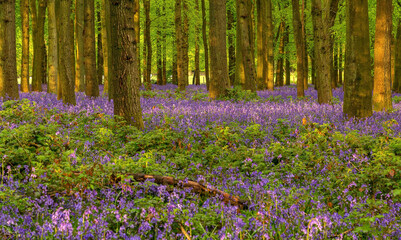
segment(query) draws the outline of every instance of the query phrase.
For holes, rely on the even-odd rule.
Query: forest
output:
[[[401,1],[389,0],[0,0],[0,239],[221,239],[401,239]]]

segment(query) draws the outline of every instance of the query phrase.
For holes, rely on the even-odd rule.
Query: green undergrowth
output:
[[[10,173],[4,166],[11,166],[11,171],[15,178],[24,179],[24,165],[31,169],[35,167],[36,181],[28,183],[33,187],[23,196],[18,196],[10,192],[2,192],[0,198],[13,196],[12,201],[26,209],[24,198],[35,195],[35,185],[46,184],[51,192],[65,192],[70,194],[88,189],[100,189],[108,185],[112,175],[124,178],[127,174],[138,173],[173,176],[183,178],[195,179],[197,175],[204,175],[207,181],[217,176],[205,175],[206,170],[217,168],[228,169],[236,168],[247,177],[257,170],[274,178],[265,187],[289,186],[293,188],[287,199],[281,204],[290,206],[294,198],[305,200],[305,212],[309,213],[319,210],[311,209],[309,203],[311,199],[321,201],[330,206],[329,211],[341,213],[345,210],[339,203],[337,196],[342,196],[345,187],[354,198],[370,195],[367,209],[375,207],[375,213],[379,214],[386,211],[386,207],[377,208],[377,204],[383,205],[376,193],[380,191],[380,196],[391,195],[394,201],[401,201],[401,138],[394,138],[384,134],[375,138],[361,134],[356,131],[341,133],[328,124],[320,125],[309,123],[292,126],[285,120],[279,120],[274,131],[269,132],[258,124],[250,124],[244,129],[235,123],[198,130],[189,129],[185,132],[172,131],[171,123],[160,126],[145,133],[127,124],[120,118],[112,118],[101,113],[85,114],[87,113],[74,114],[62,113],[55,109],[45,109],[26,101],[11,101],[3,104],[0,114],[0,153],[2,164],[2,177]],[[307,186],[316,181],[320,183],[320,187],[312,192],[300,194],[294,186]],[[363,224],[358,216],[350,216],[355,223]],[[249,198],[257,198],[257,193],[243,193]],[[10,129],[10,124],[25,123]],[[346,187],[354,183],[357,187]]]

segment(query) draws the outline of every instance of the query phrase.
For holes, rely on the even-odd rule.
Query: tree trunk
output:
[[[306,29],[306,15],[305,10],[307,6],[305,5],[307,4],[306,0],[302,0],[301,15],[302,33],[302,39],[303,37],[305,51],[304,52],[304,75],[304,90],[307,90],[308,88],[308,78],[309,72],[308,61],[308,57],[307,50],[308,50],[307,46]]]
[[[339,69],[338,70],[338,81],[340,85],[343,85],[343,49],[341,44],[340,43],[339,50],[338,57],[339,55],[338,65]]]
[[[293,20],[294,36],[296,45],[297,59],[297,97],[304,97],[304,76],[305,70],[304,72],[305,65],[304,60],[305,60],[304,56],[305,52],[304,40],[302,34],[302,27],[299,10],[299,0],[292,0],[293,11]]]
[[[6,94],[9,99],[19,99],[18,83],[17,78],[16,51],[16,36],[15,13],[15,0],[2,0],[0,3],[0,97],[3,97],[3,101],[5,101]]]
[[[140,91],[139,93],[140,82],[137,69],[138,65],[137,53],[136,36],[134,18],[135,1],[129,0],[111,0],[110,17],[110,21],[112,24],[112,49],[112,63],[114,67],[115,79],[115,86],[119,86],[114,89],[114,115],[123,116],[127,123],[135,126],[139,129],[143,129],[144,125],[142,117],[142,110],[140,104]]]
[[[238,21],[237,25],[239,28],[240,36],[237,38],[240,43],[240,48],[237,50],[241,51],[241,64],[243,65],[244,73],[244,79],[240,79],[242,80],[241,84],[245,90],[250,90],[254,92],[256,89],[256,79],[254,73],[255,73],[254,62],[252,58],[253,54],[252,53],[252,47],[250,43],[251,39],[250,33],[251,33],[249,24],[250,20],[249,21],[250,15],[250,0],[237,0],[237,17]]]
[[[140,49],[140,0],[135,0],[134,3],[134,18],[136,42],[137,42],[137,53],[138,71],[139,80],[141,83],[141,78],[142,74],[141,74]]]
[[[163,70],[162,67],[162,42],[161,26],[159,25],[158,24],[157,29],[156,43],[157,49],[157,83],[158,85],[162,85],[163,80],[162,79]],[[156,16],[159,20],[161,17],[160,10],[160,6],[157,6],[157,8],[156,12],[157,16]]]
[[[44,27],[46,14],[47,0],[39,0],[39,4],[37,7],[36,1],[30,1],[31,7],[33,35],[33,46],[34,50],[32,75],[32,91],[42,91],[42,83],[46,75],[43,69],[44,54],[45,50],[44,35]]]
[[[167,66],[166,68],[167,60],[167,53],[166,48],[167,50],[166,30],[165,32],[166,26],[166,20],[167,22],[166,15],[165,5],[166,6],[165,0],[163,0],[163,9],[162,7],[163,13],[163,20],[164,18],[163,24],[163,28],[164,30],[162,34],[162,45],[163,43],[162,50],[163,54],[162,69],[162,84],[165,85],[167,84]]]
[[[330,11],[332,11],[331,5],[331,1],[325,1],[323,6],[321,0],[312,0],[312,18],[314,27],[315,55],[315,62],[317,78],[318,102],[321,104],[327,104],[331,103],[332,99],[332,90],[333,58],[331,42],[330,21]],[[332,0],[335,2],[338,4],[338,0]]]
[[[110,0],[102,0],[101,5],[102,5],[101,12],[101,32],[102,40],[103,60],[103,64],[104,84],[104,88],[103,95],[107,94],[109,98],[109,102],[113,97],[113,93],[112,89],[113,89],[111,58],[112,58],[111,53],[111,24],[109,20],[110,18]]]
[[[22,47],[21,68],[21,91],[24,92],[29,92],[29,0],[21,0],[20,3],[21,16],[22,28]],[[49,34],[50,36],[50,31]],[[50,73],[50,68],[49,71]]]
[[[266,41],[264,41],[264,45],[267,46],[268,51],[266,57],[265,55],[265,59],[267,56],[267,69],[265,73],[266,75],[265,79],[267,88],[269,90],[274,90],[274,37],[273,30],[274,32],[273,17],[272,11],[273,9],[271,0],[267,0],[267,24]]]
[[[210,29],[210,61],[211,59],[210,84],[209,95],[211,99],[217,99],[221,97],[225,94],[225,90],[229,87],[229,81],[227,63],[226,40],[226,0],[210,0],[209,5],[210,13],[209,17]]]
[[[338,44],[335,44],[333,50],[333,62],[334,60],[333,68],[334,72],[333,73],[333,78],[336,84],[336,88],[337,87],[339,83],[338,82],[338,69],[339,65],[338,67],[339,62],[338,49]]]
[[[146,44],[146,51],[147,49],[146,56],[146,89],[150,91],[152,87],[151,82],[152,61],[152,47],[150,31],[151,24],[150,15],[150,0],[144,0],[145,21],[145,40],[144,44]]]
[[[101,23],[100,11],[98,11],[96,12],[97,20],[97,44],[97,83],[98,85],[103,84],[103,68],[104,70],[103,64],[104,60],[103,59],[103,44],[102,39],[101,28],[100,21]],[[97,9],[100,9],[98,4],[100,3],[96,2],[97,6]]]
[[[186,90],[185,89],[185,75],[184,71],[185,69],[184,65],[183,40],[183,30],[181,16],[181,6],[182,0],[176,0],[175,11],[175,26],[177,54],[177,75],[178,87],[180,91]]]
[[[85,4],[84,25],[84,55],[85,77],[85,92],[87,96],[92,97],[99,97],[99,87],[97,82],[96,59],[95,33],[95,26],[94,22],[95,18],[94,5],[94,0],[84,0]]]
[[[397,31],[395,43],[395,77],[393,85],[393,90],[398,93],[401,93],[401,18],[399,18],[398,21],[397,27]]]
[[[194,80],[194,84],[199,85],[200,85],[200,58],[199,54],[200,34],[199,22],[197,21],[195,24],[195,65]],[[199,16],[199,0],[195,0],[195,12],[196,16]]]
[[[256,75],[257,79],[257,89],[262,90],[266,88],[265,80],[266,76],[267,68],[267,62],[265,57],[268,53],[268,49],[264,44],[266,36],[267,28],[268,28],[267,23],[267,1],[263,0],[256,0],[257,12],[257,71]]]
[[[229,74],[230,86],[233,86],[235,81],[235,66],[236,62],[235,49],[235,37],[234,28],[233,26],[235,22],[234,15],[234,6],[226,5],[227,11],[227,24],[228,44],[228,51],[229,67],[229,71],[228,69]]]
[[[278,86],[283,86],[284,84],[284,67],[285,47],[285,41],[284,37],[285,23],[286,22],[282,21],[279,27],[280,36],[279,51],[279,57],[277,61],[276,72],[276,81]]]
[[[184,78],[183,76],[185,86],[189,85],[188,84],[189,78],[189,59],[188,55],[189,45],[188,39],[189,41],[189,29],[188,10],[188,0],[182,0],[183,8],[183,26],[182,24],[183,30],[182,32],[183,36],[183,42],[182,40],[183,48],[183,53],[182,51],[183,57],[183,66]]]
[[[376,21],[376,26],[374,48],[374,74],[373,101],[373,111],[389,111],[392,109],[391,76],[391,49],[392,27],[392,0],[377,0]]]
[[[205,61],[205,74],[207,90],[209,90],[209,52],[207,36],[207,32],[206,30],[207,26],[206,11],[205,4],[205,0],[201,0],[202,10],[202,35],[204,47]]]
[[[72,0],[60,0],[56,2],[57,30],[58,46],[59,79],[62,91],[62,97],[63,103],[72,105],[76,105],[75,92],[74,93],[75,73],[75,68],[74,45],[74,33],[73,20],[71,19],[72,9],[73,4]]]
[[[85,0],[75,0],[75,41],[76,51],[75,56],[76,54],[75,69],[76,74],[75,77],[75,92],[85,92],[85,67],[84,58],[85,60],[84,51],[84,37],[85,15]]]
[[[55,0],[49,0],[48,3],[48,59],[48,93],[57,93],[58,71],[58,58],[57,37],[56,14],[55,4]]]
[[[285,81],[285,83],[288,87],[291,83],[291,75],[290,77],[291,71],[291,67],[289,59],[290,59],[289,41],[289,27],[287,24],[284,35],[284,39],[286,51],[286,56],[285,73],[285,77],[286,75]]]
[[[372,115],[372,100],[373,80],[371,74],[371,59],[370,54],[369,31],[368,2],[364,0],[347,0],[346,3],[346,31],[345,73],[344,76],[345,83],[344,88],[344,96],[343,113],[349,118],[355,117],[360,118],[368,117]]]

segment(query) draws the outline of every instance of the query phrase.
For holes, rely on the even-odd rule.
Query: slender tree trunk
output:
[[[286,22],[282,21],[279,27],[280,36],[279,51],[279,57],[277,61],[276,72],[276,81],[278,86],[283,86],[284,84],[284,68],[285,48],[285,38],[284,40],[285,23]]]
[[[302,36],[304,44],[305,51],[304,52],[304,65],[305,63],[304,70],[304,90],[307,90],[308,88],[308,78],[309,72],[308,61],[308,57],[307,50],[308,50],[307,46],[306,29],[306,16],[305,9],[307,8],[306,4],[307,4],[306,0],[302,0],[301,15],[302,32]]]
[[[395,77],[393,85],[393,90],[398,93],[401,93],[401,18],[398,19],[397,27],[397,31],[395,43]]]
[[[194,61],[195,65],[194,80],[194,84],[199,85],[200,85],[200,58],[199,54],[200,32],[199,23],[198,20],[195,24],[195,57]],[[195,8],[196,16],[199,16],[199,0],[195,0]]]
[[[85,0],[75,0],[75,43],[76,49],[75,56],[76,54],[75,69],[76,74],[75,77],[75,92],[81,92],[85,91],[85,72],[84,57],[85,59],[84,52],[84,41],[85,9]]]
[[[268,53],[267,46],[264,45],[267,29],[268,31],[267,18],[267,1],[263,0],[256,0],[257,12],[257,71],[256,75],[257,79],[257,89],[262,90],[267,87],[265,83],[267,68],[267,62],[265,57]]]
[[[166,6],[165,0],[163,0],[163,6],[162,10],[163,14],[163,20],[164,18],[163,24],[162,43],[163,44],[162,49],[163,54],[162,69],[162,84],[165,85],[167,84],[167,66],[166,68],[167,60],[167,53],[166,48],[167,50],[166,30],[165,32],[166,26],[166,20],[167,22],[166,15],[165,5]]]
[[[287,24],[286,29],[284,35],[284,40],[286,48],[286,53],[285,76],[285,83],[288,87],[291,83],[291,69],[290,58],[289,41],[289,27]]]
[[[136,36],[137,46],[137,54],[138,70],[139,80],[141,83],[141,78],[142,74],[141,74],[140,49],[140,0],[135,0],[134,3],[134,20]]]
[[[137,69],[138,65],[135,31],[134,15],[135,1],[129,0],[111,0],[110,19],[112,26],[112,35],[114,36],[112,39],[112,61],[115,71],[115,86],[119,86],[114,89],[114,115],[122,116],[128,124],[131,124],[135,126],[139,129],[143,129],[144,125],[142,117],[142,110],[140,104],[140,94],[139,90],[140,84],[139,77]]]
[[[256,76],[253,74],[255,73],[254,62],[252,58],[252,47],[250,43],[250,38],[251,38],[250,34],[249,25],[250,19],[249,21],[250,16],[249,14],[250,4],[249,0],[237,0],[237,13],[238,25],[240,33],[240,37],[237,37],[238,41],[240,41],[240,48],[237,50],[241,51],[241,57],[242,57],[241,61],[243,66],[244,72],[244,79],[240,79],[245,81],[240,83],[245,90],[250,90],[254,92],[256,89]]]
[[[99,87],[97,82],[96,59],[95,33],[95,25],[94,21],[95,19],[94,4],[94,0],[85,0],[84,29],[84,55],[85,77],[85,92],[87,96],[94,97],[99,97]]]
[[[146,60],[146,88],[147,90],[151,90],[152,85],[151,84],[152,62],[152,47],[150,31],[151,24],[150,15],[150,0],[144,0],[145,18],[145,30],[146,50],[147,50],[146,55],[147,59]]]
[[[234,15],[234,11],[233,6],[228,5],[226,6],[227,10],[227,24],[228,44],[228,49],[229,69],[229,74],[230,86],[234,85],[235,79],[235,66],[236,62],[235,49],[235,39],[234,26],[233,26],[235,22]]]
[[[112,76],[111,71],[112,73],[111,58],[111,27],[109,19],[110,19],[110,0],[102,0],[101,5],[101,33],[102,39],[103,61],[104,86],[103,95],[107,94],[110,101],[113,97],[112,84]]]
[[[274,37],[273,33],[274,29],[273,20],[273,16],[272,11],[273,9],[271,0],[267,0],[267,25],[266,40],[264,41],[264,45],[267,46],[268,51],[267,54],[267,68],[265,73],[266,75],[265,79],[267,88],[269,90],[274,90]]]
[[[210,84],[209,95],[211,99],[216,99],[221,97],[225,94],[225,90],[229,87],[229,81],[227,63],[226,40],[226,0],[210,0],[209,2],[210,16],[209,14],[210,32],[210,61],[211,59]]]
[[[373,101],[373,111],[389,111],[392,109],[391,76],[391,49],[392,27],[392,0],[377,0],[376,21],[376,25],[374,49],[374,74]]]
[[[0,97],[3,97],[3,102],[6,96],[11,99],[19,99],[18,83],[17,78],[16,51],[16,40],[15,7],[15,0],[2,0],[0,3]]]
[[[302,33],[302,27],[299,10],[299,0],[292,0],[293,12],[293,20],[294,36],[296,45],[297,59],[297,97],[304,97],[304,75],[305,71],[304,70],[305,66],[304,59],[305,61],[304,54],[305,50],[303,38]]]
[[[201,0],[202,10],[202,35],[204,47],[205,61],[205,74],[207,90],[209,90],[209,52],[206,27],[207,29],[206,9],[205,6],[205,0]]]
[[[42,81],[43,83],[46,76],[46,74],[43,70],[44,55],[45,49],[44,36],[44,32],[45,16],[47,4],[47,0],[39,0],[39,4],[38,7],[36,1],[30,1],[31,5],[30,7],[32,18],[33,38],[34,58],[33,56],[32,83],[32,91],[42,91]]]
[[[162,41],[161,26],[159,25],[158,24],[157,29],[156,44],[157,48],[156,53],[157,51],[157,83],[158,85],[162,85],[163,80],[162,77],[163,72],[162,65]],[[156,18],[161,18],[160,10],[160,6],[157,6],[156,14],[157,14]]]
[[[181,10],[182,0],[176,0],[175,11],[175,23],[176,35],[177,57],[177,77],[179,90],[181,91],[185,90],[185,70],[184,61],[183,36],[184,38],[183,32],[182,19],[181,15]]]
[[[347,27],[346,36],[345,69],[344,101],[343,110],[344,114],[349,118],[355,117],[360,118],[368,117],[372,115],[372,100],[373,80],[371,74],[371,63],[369,37],[368,2],[364,0],[346,0],[346,23]]]
[[[48,75],[49,73],[48,80],[48,93],[57,93],[58,69],[58,59],[57,36],[56,15],[55,4],[55,0],[49,0],[48,3],[48,59]]]
[[[22,28],[22,47],[21,68],[21,91],[24,92],[29,92],[29,0],[21,0],[20,3],[21,16]]]
[[[189,58],[188,54],[189,48],[189,41],[188,43],[189,37],[189,29],[188,10],[188,0],[182,0],[183,8],[183,26],[182,24],[183,30],[182,32],[183,36],[183,42],[182,40],[183,48],[183,53],[182,51],[183,57],[183,66],[184,78],[183,76],[185,86],[187,86],[189,82]]]
[[[61,84],[62,93],[62,97],[63,103],[72,105],[76,105],[75,92],[74,93],[75,73],[75,68],[74,45],[74,31],[73,22],[71,18],[72,10],[72,0],[60,0],[56,2],[57,29],[58,45],[58,50],[59,76],[59,80]]]
[[[97,29],[97,83],[98,85],[103,84],[103,68],[104,70],[103,64],[104,60],[103,59],[103,46],[101,30],[101,26],[100,24],[101,20],[100,11],[98,11],[96,12],[97,20]],[[96,2],[97,6],[99,6],[98,4],[100,3]]]

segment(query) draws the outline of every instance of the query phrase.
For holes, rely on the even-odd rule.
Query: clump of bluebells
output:
[[[88,98],[77,92],[77,106],[65,106],[51,93],[21,93],[22,101],[0,101],[0,235],[12,239],[329,239],[374,239],[378,238],[401,239],[401,131],[400,102],[395,98],[393,113],[375,113],[372,117],[359,121],[345,119],[342,114],[342,90],[334,90],[336,101],[333,105],[320,105],[316,103],[317,93],[311,87],[306,92],[306,99],[296,100],[296,89],[291,86],[279,88],[274,91],[262,91],[247,100],[242,91],[234,89],[227,100],[208,101],[205,86],[190,86],[186,92],[177,92],[174,85],[155,86],[153,91],[142,90],[141,102],[145,123],[145,131],[140,131],[128,125],[120,118],[112,118],[113,104],[106,97]],[[215,188],[247,201],[245,208],[225,203],[220,195],[197,194],[179,186],[189,180],[198,181],[208,187]],[[174,177],[182,180],[178,187],[157,184],[152,180],[138,182],[131,176],[136,173]]]

